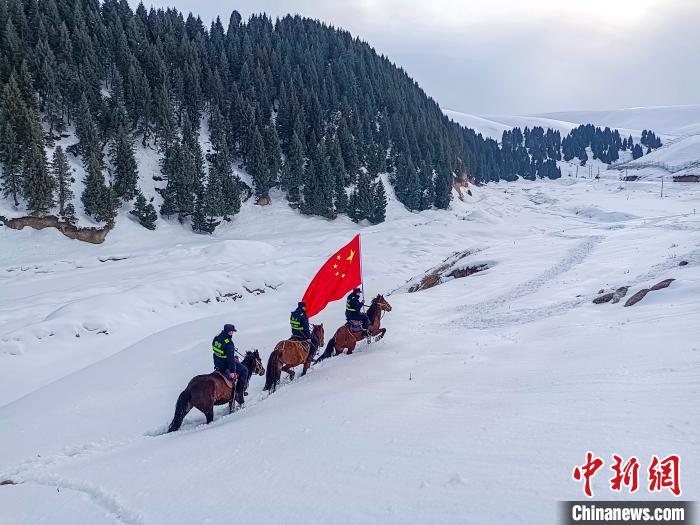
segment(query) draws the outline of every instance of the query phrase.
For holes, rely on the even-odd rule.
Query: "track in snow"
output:
[[[483,329],[500,326],[526,323],[536,319],[542,315],[551,315],[563,312],[587,300],[569,301],[541,308],[523,309],[500,313],[497,311],[506,307],[515,300],[534,293],[546,284],[558,276],[572,269],[583,262],[595,247],[605,238],[601,235],[587,237],[569,250],[565,256],[553,266],[538,276],[519,285],[499,297],[464,307],[465,317],[459,324],[468,328]]]

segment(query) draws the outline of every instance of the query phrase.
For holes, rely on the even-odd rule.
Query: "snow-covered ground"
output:
[[[646,494],[645,464],[652,455],[681,454],[683,500],[700,498],[700,411],[696,408],[700,385],[700,213],[700,184],[668,183],[661,199],[657,180],[620,183],[619,172],[601,168],[601,179],[565,176],[560,180],[471,186],[473,196],[454,200],[450,210],[409,213],[391,198],[386,223],[372,226],[300,216],[277,193],[267,208],[245,202],[241,213],[211,237],[192,234],[188,227],[163,221],[150,233],[124,216],[102,246],[70,241],[53,230],[0,230],[0,482],[8,478],[19,484],[0,486],[0,523],[181,524],[234,522],[275,523],[555,523],[558,501],[582,499],[582,488],[570,475],[589,449],[609,462],[611,453],[641,458],[641,491],[632,496],[609,491],[609,464],[593,480],[597,499],[670,499],[670,493]],[[239,349],[259,349],[266,360],[275,343],[288,335],[288,315],[325,259],[359,231],[362,235],[366,295],[385,293],[394,309],[383,318],[386,339],[324,362],[270,396],[262,392],[263,378],[253,377],[246,408],[230,416],[223,407],[208,427],[199,411],[190,412],[181,431],[165,435],[177,396],[192,376],[211,370],[210,340],[227,321],[237,324]],[[488,264],[488,269],[411,294],[405,285],[458,252],[471,252],[459,264]],[[667,278],[676,279],[668,288],[651,292],[636,306],[591,303],[600,292],[630,286],[628,296]],[[325,323],[326,341],[343,320],[343,303],[338,301],[312,320]]]
[[[474,259],[491,261],[489,270],[420,292],[389,295],[393,311],[384,317],[388,337],[352,355],[331,359],[269,397],[261,392],[262,380],[253,378],[247,409],[204,426],[202,414],[191,412],[182,432],[160,436],[172,415],[175,399],[190,377],[210,369],[209,340],[227,320],[239,325],[239,348],[259,348],[266,357],[276,341],[286,336],[288,314],[322,260],[359,230],[352,222],[301,217],[280,201],[265,209],[247,203],[242,214],[213,238],[196,236],[173,224],[152,234],[123,219],[104,245],[93,246],[67,240],[53,231],[0,231],[1,254],[0,478],[23,483],[0,487],[0,523],[72,523],[76,514],[91,523],[210,523],[242,517],[260,523],[298,522],[367,523],[449,522],[453,523],[554,522],[556,501],[581,498],[581,489],[569,476],[589,448],[601,456],[681,453],[684,500],[700,496],[697,398],[700,373],[700,215],[692,214],[700,195],[693,185],[676,184],[662,200],[650,184],[567,178],[557,181],[492,185],[473,189],[474,198],[446,212],[408,213],[392,203],[387,223],[362,228],[367,292],[389,292],[457,251],[480,248]],[[630,293],[668,277],[677,279],[668,289],[653,292],[635,307],[590,303],[599,290],[631,285]],[[329,331],[341,323],[342,305],[338,302],[318,316]],[[606,476],[599,476],[593,488],[609,500]]]

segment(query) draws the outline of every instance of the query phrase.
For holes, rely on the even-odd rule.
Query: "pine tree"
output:
[[[270,176],[270,186],[274,185],[278,183],[280,176],[281,162],[282,152],[275,124],[266,126],[264,139],[268,168]]]
[[[443,209],[447,209],[451,200],[452,186],[452,175],[449,171],[442,169],[444,170],[439,171],[435,179],[435,196],[434,203],[436,208]]]
[[[133,199],[136,194],[136,189],[138,178],[138,169],[134,153],[133,145],[130,138],[127,130],[124,125],[118,127],[116,138],[112,143],[110,149],[110,156],[113,168],[114,190],[117,196],[126,201]]]
[[[212,179],[211,172],[206,187],[201,187],[198,193],[192,224],[193,232],[212,234],[220,223],[216,218],[218,212],[220,192],[216,185],[216,181]]]
[[[67,158],[61,146],[57,146],[54,152],[51,169],[56,185],[56,199],[60,215],[64,216],[66,212],[66,206],[71,203],[74,196],[72,189],[72,184],[73,180]]]
[[[27,200],[27,208],[32,214],[39,215],[46,213],[54,206],[54,196],[55,182],[48,169],[43,134],[36,115],[31,110],[30,136],[29,141],[25,146],[26,150],[23,165],[23,179],[25,186],[24,192]]]
[[[22,189],[24,185],[22,167],[22,159],[19,152],[21,151],[18,146],[17,139],[10,122],[5,121],[0,128],[0,162],[4,168],[0,172],[0,176],[2,192],[4,197],[11,197],[15,207],[19,207],[19,198],[22,194]]]
[[[65,207],[63,213],[61,213],[60,218],[65,222],[71,225],[75,225],[77,223],[77,219],[75,209],[73,204],[70,201]]]
[[[141,191],[137,189],[136,192],[136,198],[133,209],[129,213],[137,218],[139,223],[140,224],[147,229],[152,230],[156,229],[157,214],[152,202],[148,202]]]
[[[374,224],[384,222],[386,216],[387,198],[385,188],[381,179],[373,185],[372,192],[372,212],[369,220]]]
[[[269,197],[269,190],[271,186],[271,178],[264,143],[260,131],[256,128],[253,135],[252,143],[249,155],[248,168],[253,178],[255,189],[255,195],[260,199]]]
[[[87,98],[84,93],[81,98],[76,119],[76,133],[79,139],[77,150],[83,158],[84,163],[90,155],[101,155],[101,149],[96,125],[91,112]]]
[[[84,181],[85,187],[81,198],[86,214],[92,217],[99,222],[104,222],[110,227],[114,226],[114,221],[119,203],[117,195],[112,188],[106,185],[104,176],[102,170],[102,164],[97,155],[93,153],[88,158],[86,162],[86,176]]]
[[[282,187],[287,190],[289,202],[299,202],[300,198],[300,188],[303,183],[304,177],[304,163],[305,165],[303,145],[294,131],[290,144],[286,160],[284,165],[282,177]]]

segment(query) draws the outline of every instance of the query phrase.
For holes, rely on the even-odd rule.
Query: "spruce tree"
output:
[[[76,133],[79,139],[77,150],[83,158],[83,162],[87,162],[86,159],[92,155],[101,155],[101,149],[96,125],[91,112],[87,98],[84,93],[81,98],[76,119]]]
[[[270,123],[265,129],[265,134],[264,138],[267,162],[270,178],[270,185],[276,185],[279,181],[282,158],[282,154],[280,142],[275,125]]]
[[[86,176],[84,181],[85,187],[81,198],[86,214],[92,217],[99,222],[105,222],[110,228],[114,225],[114,221],[119,203],[117,195],[112,188],[106,185],[102,169],[102,163],[95,153],[91,153],[86,162]]]
[[[435,178],[435,196],[434,203],[436,208],[443,209],[447,209],[451,200],[452,184],[452,174],[444,169],[439,172]]]
[[[114,171],[113,170],[114,190],[117,196],[125,201],[133,199],[136,194],[136,189],[138,178],[138,169],[134,153],[133,145],[128,132],[125,126],[121,125],[117,130],[117,134],[110,148],[110,157]]]
[[[290,144],[286,160],[284,164],[282,176],[282,187],[287,190],[288,198],[289,202],[299,202],[300,196],[300,188],[303,183],[304,177],[304,165],[305,163],[303,145],[294,131]]]
[[[212,234],[220,223],[216,218],[218,213],[217,208],[220,207],[219,200],[220,196],[220,192],[216,186],[216,181],[212,180],[211,171],[207,185],[200,188],[197,195],[197,201],[195,207],[195,211],[193,215],[192,226],[193,231],[200,233]]]
[[[54,206],[54,198],[55,182],[49,171],[47,164],[43,133],[39,124],[38,119],[31,110],[30,136],[29,141],[25,146],[25,152],[23,166],[23,180],[25,187],[24,191],[27,201],[27,208],[32,214],[39,215],[46,213]]]
[[[4,121],[0,128],[0,162],[3,168],[0,172],[0,177],[2,192],[4,197],[11,197],[15,207],[19,206],[19,198],[22,194],[22,190],[24,186],[22,167],[22,160],[17,142],[17,138],[9,121]]]
[[[61,220],[71,225],[75,225],[77,222],[77,220],[75,208],[72,202],[70,202],[65,205],[64,211],[60,215]]]
[[[57,146],[54,151],[51,168],[52,175],[56,184],[56,203],[58,206],[60,215],[64,216],[66,212],[66,206],[71,203],[74,196],[72,189],[73,180],[69,164],[66,156],[61,146]]]
[[[152,202],[148,202],[141,191],[137,189],[136,192],[136,198],[133,209],[129,213],[137,218],[138,222],[147,229],[152,230],[156,229],[157,214]]]
[[[271,185],[271,175],[269,169],[264,143],[260,132],[257,128],[254,130],[251,148],[248,157],[248,168],[253,178],[255,189],[255,195],[259,198],[268,198]]]
[[[381,178],[373,185],[372,192],[372,212],[369,220],[374,224],[384,222],[386,216],[387,200],[386,191]]]

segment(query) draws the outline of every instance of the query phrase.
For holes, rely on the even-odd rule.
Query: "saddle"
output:
[[[217,375],[223,379],[226,383],[229,388],[233,388],[233,382],[229,376],[228,378],[225,374],[218,370],[216,370],[211,374],[213,375]]]
[[[293,335],[292,337],[288,339],[291,342],[296,342],[301,343],[305,347],[307,352],[310,350],[310,341],[302,336]]]
[[[355,332],[357,333],[362,332],[362,322],[359,320],[348,320],[346,324],[349,328],[350,328],[351,332]]]

